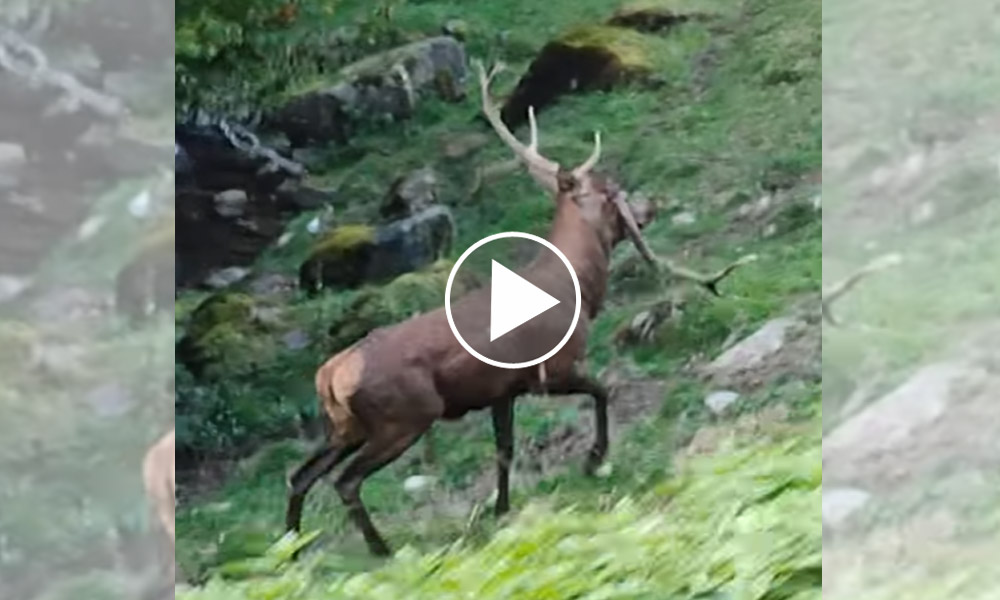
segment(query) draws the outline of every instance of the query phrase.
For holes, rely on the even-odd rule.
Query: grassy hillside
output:
[[[604,132],[604,166],[632,190],[650,195],[665,208],[646,234],[654,251],[708,271],[752,251],[760,258],[725,282],[723,299],[652,277],[625,243],[615,253],[608,305],[592,329],[588,369],[620,384],[613,403],[610,468],[601,479],[585,479],[580,469],[590,438],[590,412],[573,399],[525,398],[517,408],[514,513],[511,520],[495,524],[489,509],[493,480],[493,443],[485,414],[435,428],[432,458],[423,442],[365,484],[364,498],[391,543],[407,549],[385,564],[370,559],[330,486],[316,486],[307,503],[304,527],[323,531],[304,564],[290,569],[270,546],[282,532],[286,472],[303,457],[309,444],[285,440],[267,444],[228,471],[218,487],[184,491],[177,524],[180,567],[195,579],[218,578],[206,588],[179,594],[183,598],[310,597],[643,598],[679,597],[802,598],[819,596],[819,453],[820,393],[817,349],[775,372],[758,374],[767,384],[747,391],[729,417],[714,418],[702,402],[711,389],[696,370],[773,317],[805,314],[814,329],[820,277],[821,234],[816,200],[820,182],[820,5],[796,0],[749,0],[741,5],[684,3],[688,9],[722,9],[715,20],[653,35],[657,85],[639,84],[564,99],[538,116],[544,153],[568,164],[585,158],[595,129]],[[468,98],[460,105],[424,104],[414,121],[357,138],[350,152],[331,150],[315,182],[338,189],[337,215],[345,221],[369,219],[392,178],[413,168],[432,165],[442,176],[441,201],[453,208],[459,232],[452,259],[484,235],[512,229],[545,235],[553,205],[522,172],[500,178],[469,196],[477,167],[505,160],[510,154],[493,139],[480,154],[456,160],[443,155],[444,142],[485,129],[477,120],[479,95],[470,81]],[[513,73],[522,73],[544,42],[570,27],[602,21],[618,7],[618,2],[397,2],[392,23],[403,31],[433,34],[450,17],[467,22],[470,56],[507,61]],[[318,353],[292,357],[265,388],[228,383],[231,401],[249,406],[281,400],[302,411],[312,408],[311,373],[321,357]],[[672,298],[684,299],[683,311],[663,323],[646,342],[624,343],[619,336],[637,314]],[[318,328],[338,317],[356,291],[302,302]],[[292,271],[304,247],[293,242],[262,257],[262,269]],[[402,480],[416,474],[434,476],[438,483],[417,498],[403,491]],[[329,18],[334,24],[370,9],[368,3],[343,1]],[[692,439],[705,458],[678,465]],[[496,94],[509,93],[515,80],[509,75],[498,81]],[[299,232],[312,215],[303,215],[289,230]]]

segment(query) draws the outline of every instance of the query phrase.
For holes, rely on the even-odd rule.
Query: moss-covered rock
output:
[[[332,230],[315,244],[309,256],[301,266],[299,272],[299,282],[302,289],[313,293],[324,287],[354,287],[362,282],[375,242],[375,228],[367,225],[345,225]]]
[[[194,376],[199,378],[242,373],[258,364],[265,364],[272,360],[278,349],[275,332],[271,331],[278,320],[264,316],[273,317],[267,307],[263,307],[252,297],[244,293],[224,292],[208,297],[191,313],[183,335],[177,344],[176,357]]]
[[[685,0],[640,0],[627,3],[618,9],[612,17],[607,21],[607,25],[633,29],[641,32],[656,33],[667,31],[679,25],[693,21],[700,22],[706,22],[719,17],[720,13],[717,9],[707,8],[703,2],[693,2]]]
[[[630,28],[605,25],[589,25],[572,29],[545,45],[502,109],[503,120],[512,128],[526,121],[528,107],[533,106],[537,112],[564,94],[574,91],[604,90],[621,83],[648,75],[653,70],[655,50],[654,40]]]
[[[366,283],[383,283],[403,274],[421,269],[443,257],[449,251],[454,235],[454,223],[450,210],[443,206],[432,206],[404,219],[400,219],[376,228],[364,225],[343,226],[335,229],[318,242],[299,270],[300,287],[311,294],[323,289],[346,289],[358,287]]]
[[[368,123],[387,122],[410,118],[423,97],[434,95],[451,102],[459,100],[464,96],[467,68],[464,47],[453,37],[440,36],[418,41],[367,57],[344,68],[332,78],[312,82],[308,85],[288,93],[278,108],[269,114],[267,120],[270,126],[284,133],[295,148],[313,143],[346,142],[358,127]]]
[[[386,285],[379,287],[370,287],[362,290],[354,300],[334,321],[328,331],[331,350],[337,350],[349,346],[375,328],[391,325],[443,305],[447,281],[454,263],[447,260],[441,260],[420,271],[401,275]],[[461,293],[475,282],[467,279],[457,278],[453,285],[456,293]]]

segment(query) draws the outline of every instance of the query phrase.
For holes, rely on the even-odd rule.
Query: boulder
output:
[[[388,219],[400,219],[410,217],[437,203],[438,179],[437,173],[431,168],[424,167],[413,171],[406,175],[399,177],[392,185],[380,209],[381,217]]]
[[[410,217],[391,222],[382,226],[350,225],[338,227],[321,239],[301,267],[299,273],[300,288],[309,292],[316,292],[323,288],[352,288],[367,283],[384,282],[402,274],[417,270],[436,261],[449,251],[454,235],[454,223],[450,210],[442,206],[432,206]]]
[[[648,75],[653,67],[654,50],[649,39],[644,35],[628,28],[603,25],[577,27],[545,45],[502,108],[502,120],[513,129],[526,121],[528,107],[532,105],[537,113],[566,93],[609,89],[618,84]]]
[[[393,121],[410,118],[423,96],[436,95],[450,102],[464,98],[467,70],[465,50],[459,41],[449,36],[441,36],[415,42],[369,57],[345,67],[332,80],[322,81],[292,95],[264,119],[267,126],[285,134],[293,147],[307,146],[315,142],[321,145],[331,142],[345,143],[353,130],[365,123]]]
[[[206,299],[192,311],[183,334],[176,347],[176,359],[193,375],[198,379],[235,375],[272,361],[280,343],[273,340],[271,329],[280,318],[275,316],[268,307],[262,305],[251,296],[238,292],[220,292]]]
[[[280,238],[290,220],[302,212],[329,202],[331,194],[302,185],[303,168],[260,140],[251,132],[241,126],[209,116],[197,115],[176,126],[175,156],[179,162],[175,199],[179,233],[176,242],[177,269],[176,284],[181,289],[205,285],[208,278],[227,269],[250,267],[264,249]]]
[[[689,22],[706,22],[718,18],[718,14],[702,10],[687,10],[676,2],[661,0],[643,0],[627,4],[618,9],[611,18],[607,21],[607,25],[628,28],[647,33],[660,33]]]

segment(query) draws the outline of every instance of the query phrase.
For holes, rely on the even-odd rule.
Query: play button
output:
[[[493,341],[558,304],[558,300],[494,260],[492,266],[490,316],[490,341]]]
[[[570,339],[579,319],[581,291],[577,276],[568,258],[550,242],[537,236],[519,232],[507,232],[483,238],[464,252],[453,268],[447,284],[445,306],[449,324],[456,338],[467,351],[480,360],[494,366],[511,369],[525,368],[544,362],[556,354]]]

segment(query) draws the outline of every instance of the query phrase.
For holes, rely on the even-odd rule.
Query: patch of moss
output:
[[[322,238],[314,247],[311,255],[318,258],[333,259],[340,258],[353,252],[359,247],[373,243],[375,236],[375,230],[372,226],[358,224],[338,227]]]
[[[373,329],[397,323],[416,315],[440,307],[444,302],[444,294],[453,264],[450,260],[440,260],[423,270],[402,275],[383,286],[365,288],[333,323],[328,330],[333,351],[344,348],[361,338]],[[455,293],[461,293],[467,288],[468,282],[455,279]]]
[[[644,35],[628,28],[603,25],[589,25],[572,29],[559,38],[558,42],[568,47],[579,50],[587,49],[603,51],[615,59],[623,70],[638,73],[653,70],[652,51],[650,40]]]
[[[248,323],[252,318],[255,307],[254,299],[245,293],[223,293],[211,297],[206,300],[192,312],[187,334],[194,338],[201,338],[220,325],[231,323]]]
[[[345,225],[335,229],[317,243],[307,259],[300,265],[299,276],[300,287],[308,292],[315,292],[324,287],[352,287],[362,282],[371,250],[375,242],[375,228],[367,225]]]
[[[245,293],[226,292],[208,298],[192,312],[183,336],[178,343],[176,351],[177,359],[196,377],[237,373],[253,365],[269,360],[276,346],[256,316],[259,309],[254,299]]]

